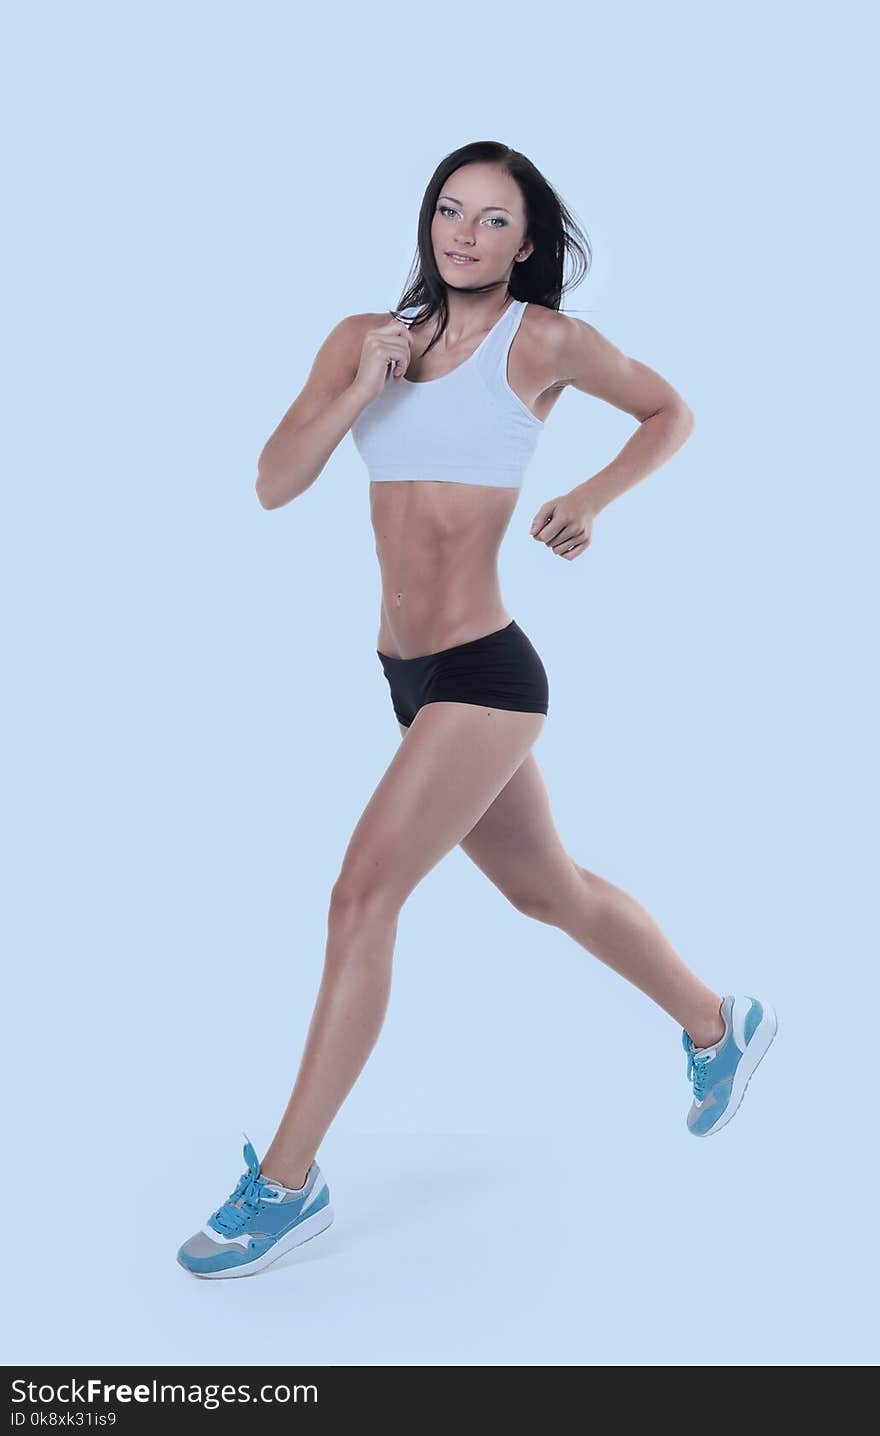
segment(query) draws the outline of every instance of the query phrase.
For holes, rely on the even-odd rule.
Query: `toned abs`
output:
[[[517,488],[486,487],[448,482],[402,481],[370,484],[371,515],[382,582],[382,598],[377,648],[390,656],[408,658],[450,647],[501,628],[512,619],[501,598],[497,566],[499,549],[521,490]]]

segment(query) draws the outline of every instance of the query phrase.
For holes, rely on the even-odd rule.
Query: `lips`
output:
[[[465,263],[473,263],[478,261],[475,257],[461,254],[453,251],[445,251],[444,254],[454,262]]]

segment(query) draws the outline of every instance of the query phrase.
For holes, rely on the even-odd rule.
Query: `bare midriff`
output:
[[[403,480],[370,483],[370,507],[382,582],[382,594],[377,649],[387,656],[405,658],[421,656],[481,637],[507,625],[513,619],[502,601],[497,566],[500,546],[519,497],[520,489],[437,481]]]

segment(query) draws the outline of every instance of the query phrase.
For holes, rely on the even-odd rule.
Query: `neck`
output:
[[[446,284],[446,299],[448,311],[448,319],[445,333],[451,345],[475,332],[491,329],[512,301],[509,293],[507,279],[501,279],[477,291],[462,289]]]

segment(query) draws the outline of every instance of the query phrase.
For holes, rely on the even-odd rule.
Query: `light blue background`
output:
[[[16,121],[7,240],[6,806],[7,1016],[7,1363],[614,1365],[865,1364],[874,1361],[876,1020],[875,836],[876,259],[869,215],[868,6],[577,5],[550,12],[495,1],[451,14],[403,6],[51,5],[20,11],[8,28],[7,119]],[[396,304],[409,268],[422,189],[444,153],[473,138],[499,138],[529,154],[577,215],[596,247],[592,273],[564,305],[670,379],[696,412],[696,434],[672,461],[600,514],[587,555],[563,564],[528,536],[538,506],[607,464],[634,429],[630,417],[570,389],[552,414],[500,555],[503,595],[550,673],[551,714],[535,749],[571,856],[636,895],[709,985],[761,995],[778,1007],[781,1032],[732,1126],[707,1143],[685,1132],[689,1090],[678,1029],[663,1011],[566,937],[513,911],[458,849],[429,874],[402,912],[390,1009],[379,1043],[319,1152],[338,1214],[334,1228],[254,1281],[194,1282],[173,1257],[238,1180],[244,1130],[263,1153],[287,1100],[321,975],[329,892],[352,829],[399,741],[375,648],[380,594],[364,470],[348,435],[302,500],[266,513],[253,492],[258,450],[302,385],[318,345],[342,315]]]

